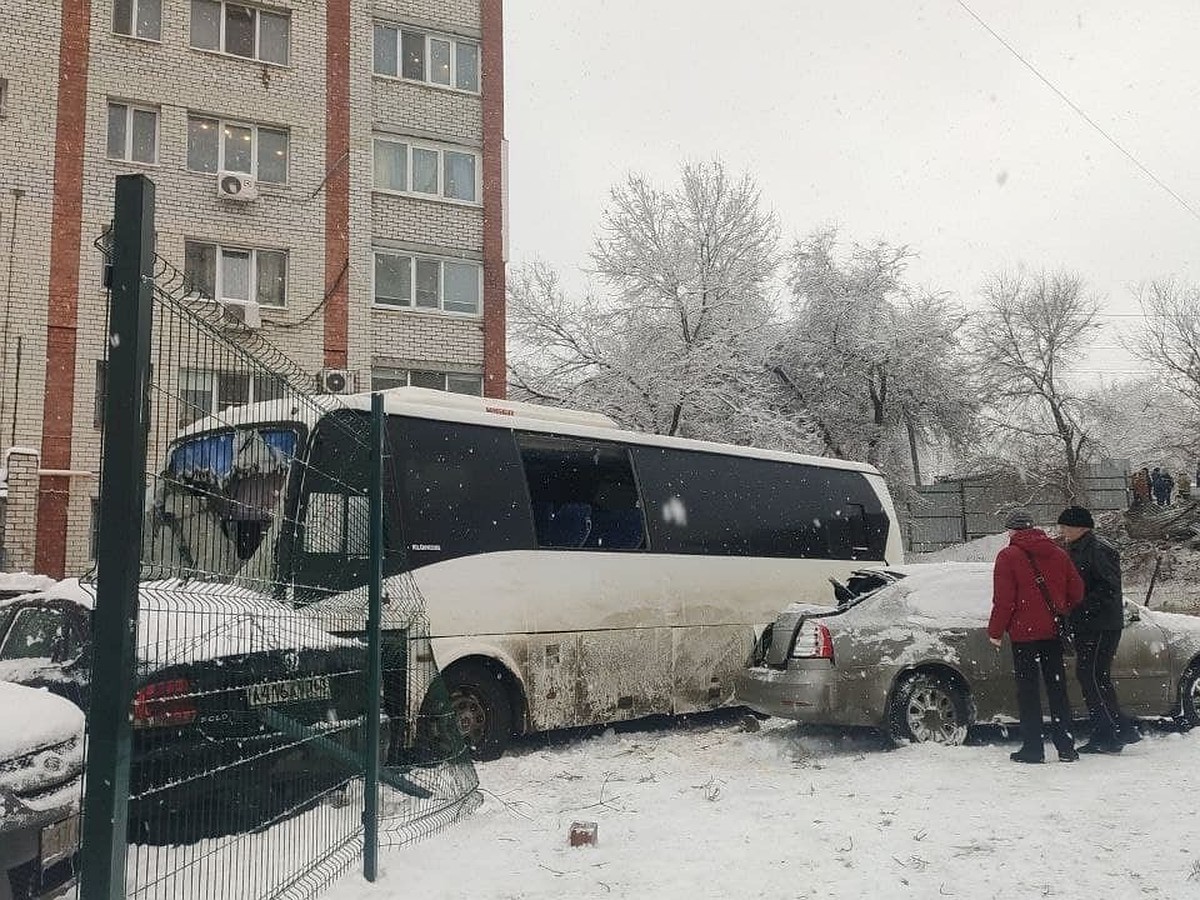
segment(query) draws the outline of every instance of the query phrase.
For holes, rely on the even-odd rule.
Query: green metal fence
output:
[[[260,898],[312,896],[361,859],[373,878],[376,849],[428,836],[478,804],[477,779],[432,658],[423,598],[403,559],[383,559],[382,530],[400,527],[381,495],[390,460],[379,419],[383,412],[349,408],[342,397],[315,393],[315,376],[209,297],[203,283],[130,238],[152,234],[152,186],[141,177],[119,178],[115,228],[98,244],[113,270],[99,553],[95,613],[83,856],[83,897]],[[139,320],[126,305],[148,307],[143,346],[118,339]],[[334,434],[339,452],[331,458],[314,445]],[[136,583],[118,580],[132,558]],[[362,570],[364,577],[348,587],[345,572]],[[300,554],[328,565],[297,565]],[[373,596],[386,614],[370,615]],[[98,709],[124,722],[101,722]]]

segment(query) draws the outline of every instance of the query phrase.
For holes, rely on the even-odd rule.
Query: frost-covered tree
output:
[[[1145,319],[1124,335],[1124,343],[1135,356],[1155,367],[1162,376],[1166,385],[1188,399],[1196,410],[1200,411],[1200,288],[1174,278],[1154,282],[1139,292],[1138,298]]]
[[[604,294],[568,298],[553,271],[538,263],[517,267],[510,278],[509,324],[512,341],[509,374],[514,396],[603,411],[624,425],[652,432],[790,447],[807,446],[805,428],[778,411],[779,399],[765,361],[776,332],[769,286],[777,265],[778,230],[773,214],[763,208],[757,186],[749,176],[731,177],[719,162],[682,166],[679,185],[666,191],[635,174],[613,189],[591,259]]]
[[[1080,468],[1095,449],[1088,418],[1094,401],[1070,382],[1068,369],[1085,354],[1098,328],[1098,303],[1078,275],[1061,271],[1049,274],[1021,271],[996,275],[982,290],[983,304],[970,321],[969,342],[976,364],[976,375],[987,399],[988,413],[985,420],[1003,449],[999,453],[1032,478],[1057,486],[1067,500],[1081,499]]]
[[[839,257],[836,231],[821,231],[796,244],[790,256],[788,281],[792,294],[793,316],[773,357],[773,368],[795,410],[810,419],[827,455],[865,460],[881,468],[895,485],[904,484],[910,475],[920,481],[919,441],[954,447],[969,439],[977,408],[958,338],[963,319],[945,296],[913,289],[903,281],[910,252],[906,247],[879,242],[869,246],[855,245]]]
[[[1133,468],[1167,465],[1173,469],[1183,467],[1190,471],[1200,454],[1200,424],[1194,402],[1157,378],[1137,378],[1103,385],[1092,393],[1091,419],[1096,423],[1093,429],[1100,452],[1107,458],[1129,460]]]

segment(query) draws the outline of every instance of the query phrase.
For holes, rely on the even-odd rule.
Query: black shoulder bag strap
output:
[[[1074,655],[1073,637],[1066,623],[1065,616],[1057,611],[1054,606],[1044,577],[1034,558],[1033,554],[1024,548],[1020,548],[1028,559],[1035,575],[1035,582],[1054,621],[1058,638],[1062,646],[1064,655]]]

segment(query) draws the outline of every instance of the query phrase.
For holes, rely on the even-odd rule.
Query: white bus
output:
[[[902,563],[901,540],[888,490],[876,469],[857,463],[625,431],[596,414],[412,388],[385,391],[385,577],[394,580],[407,565],[426,601],[432,647],[464,734],[480,757],[497,756],[514,734],[713,708],[732,701],[734,674],[746,665],[758,633],[788,602],[832,603],[829,578],[845,579],[856,567]],[[168,545],[202,556],[211,569],[215,550],[230,556],[230,566],[290,585],[285,598],[300,606],[330,592],[362,592],[366,581],[369,394],[324,398],[305,415],[278,401],[242,407],[195,424],[170,448],[168,477],[190,485],[212,480],[215,488],[234,469],[258,475],[241,479],[231,504],[219,529],[203,529],[207,546],[196,548],[198,534],[149,537],[161,559]]]

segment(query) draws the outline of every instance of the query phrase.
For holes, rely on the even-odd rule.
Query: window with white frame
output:
[[[112,29],[115,33],[143,39],[157,41],[161,40],[162,13],[161,8],[161,0],[113,0],[113,11]]]
[[[252,375],[246,372],[226,372],[203,369],[180,369],[179,374],[179,425],[185,425],[233,406],[281,399],[284,395],[285,384],[276,377],[263,375]]]
[[[243,301],[254,300],[263,306],[282,307],[286,305],[287,285],[287,253],[281,250],[235,247],[209,242],[186,240],[185,245],[185,274],[191,289],[210,299],[225,301]]]
[[[287,66],[289,55],[290,17],[286,12],[214,0],[191,0],[190,40],[193,48],[221,52],[240,57]]]
[[[374,272],[374,304],[383,307],[402,307],[479,315],[481,308],[482,282],[482,266],[477,262],[430,257],[393,250],[376,249],[375,253]]]
[[[110,101],[108,105],[107,146],[107,158],[152,164],[157,162],[159,113],[155,108]]]
[[[479,93],[480,77],[480,48],[477,42],[444,35],[433,34],[417,29],[376,22],[374,30],[374,74],[402,78],[474,93]]]
[[[374,185],[377,190],[392,191],[473,203],[479,202],[478,192],[479,178],[479,154],[473,151],[450,147],[415,143],[401,139],[377,136],[374,141]]]
[[[254,176],[260,182],[282,184],[287,182],[289,147],[289,135],[287,130],[250,123],[237,122],[196,115],[188,115],[188,154],[187,165],[190,170],[209,173],[220,171],[242,172]]]
[[[407,386],[429,388],[456,393],[483,396],[483,377],[479,374],[454,373],[424,370],[414,370],[381,366],[372,368],[371,383],[372,392]]]

